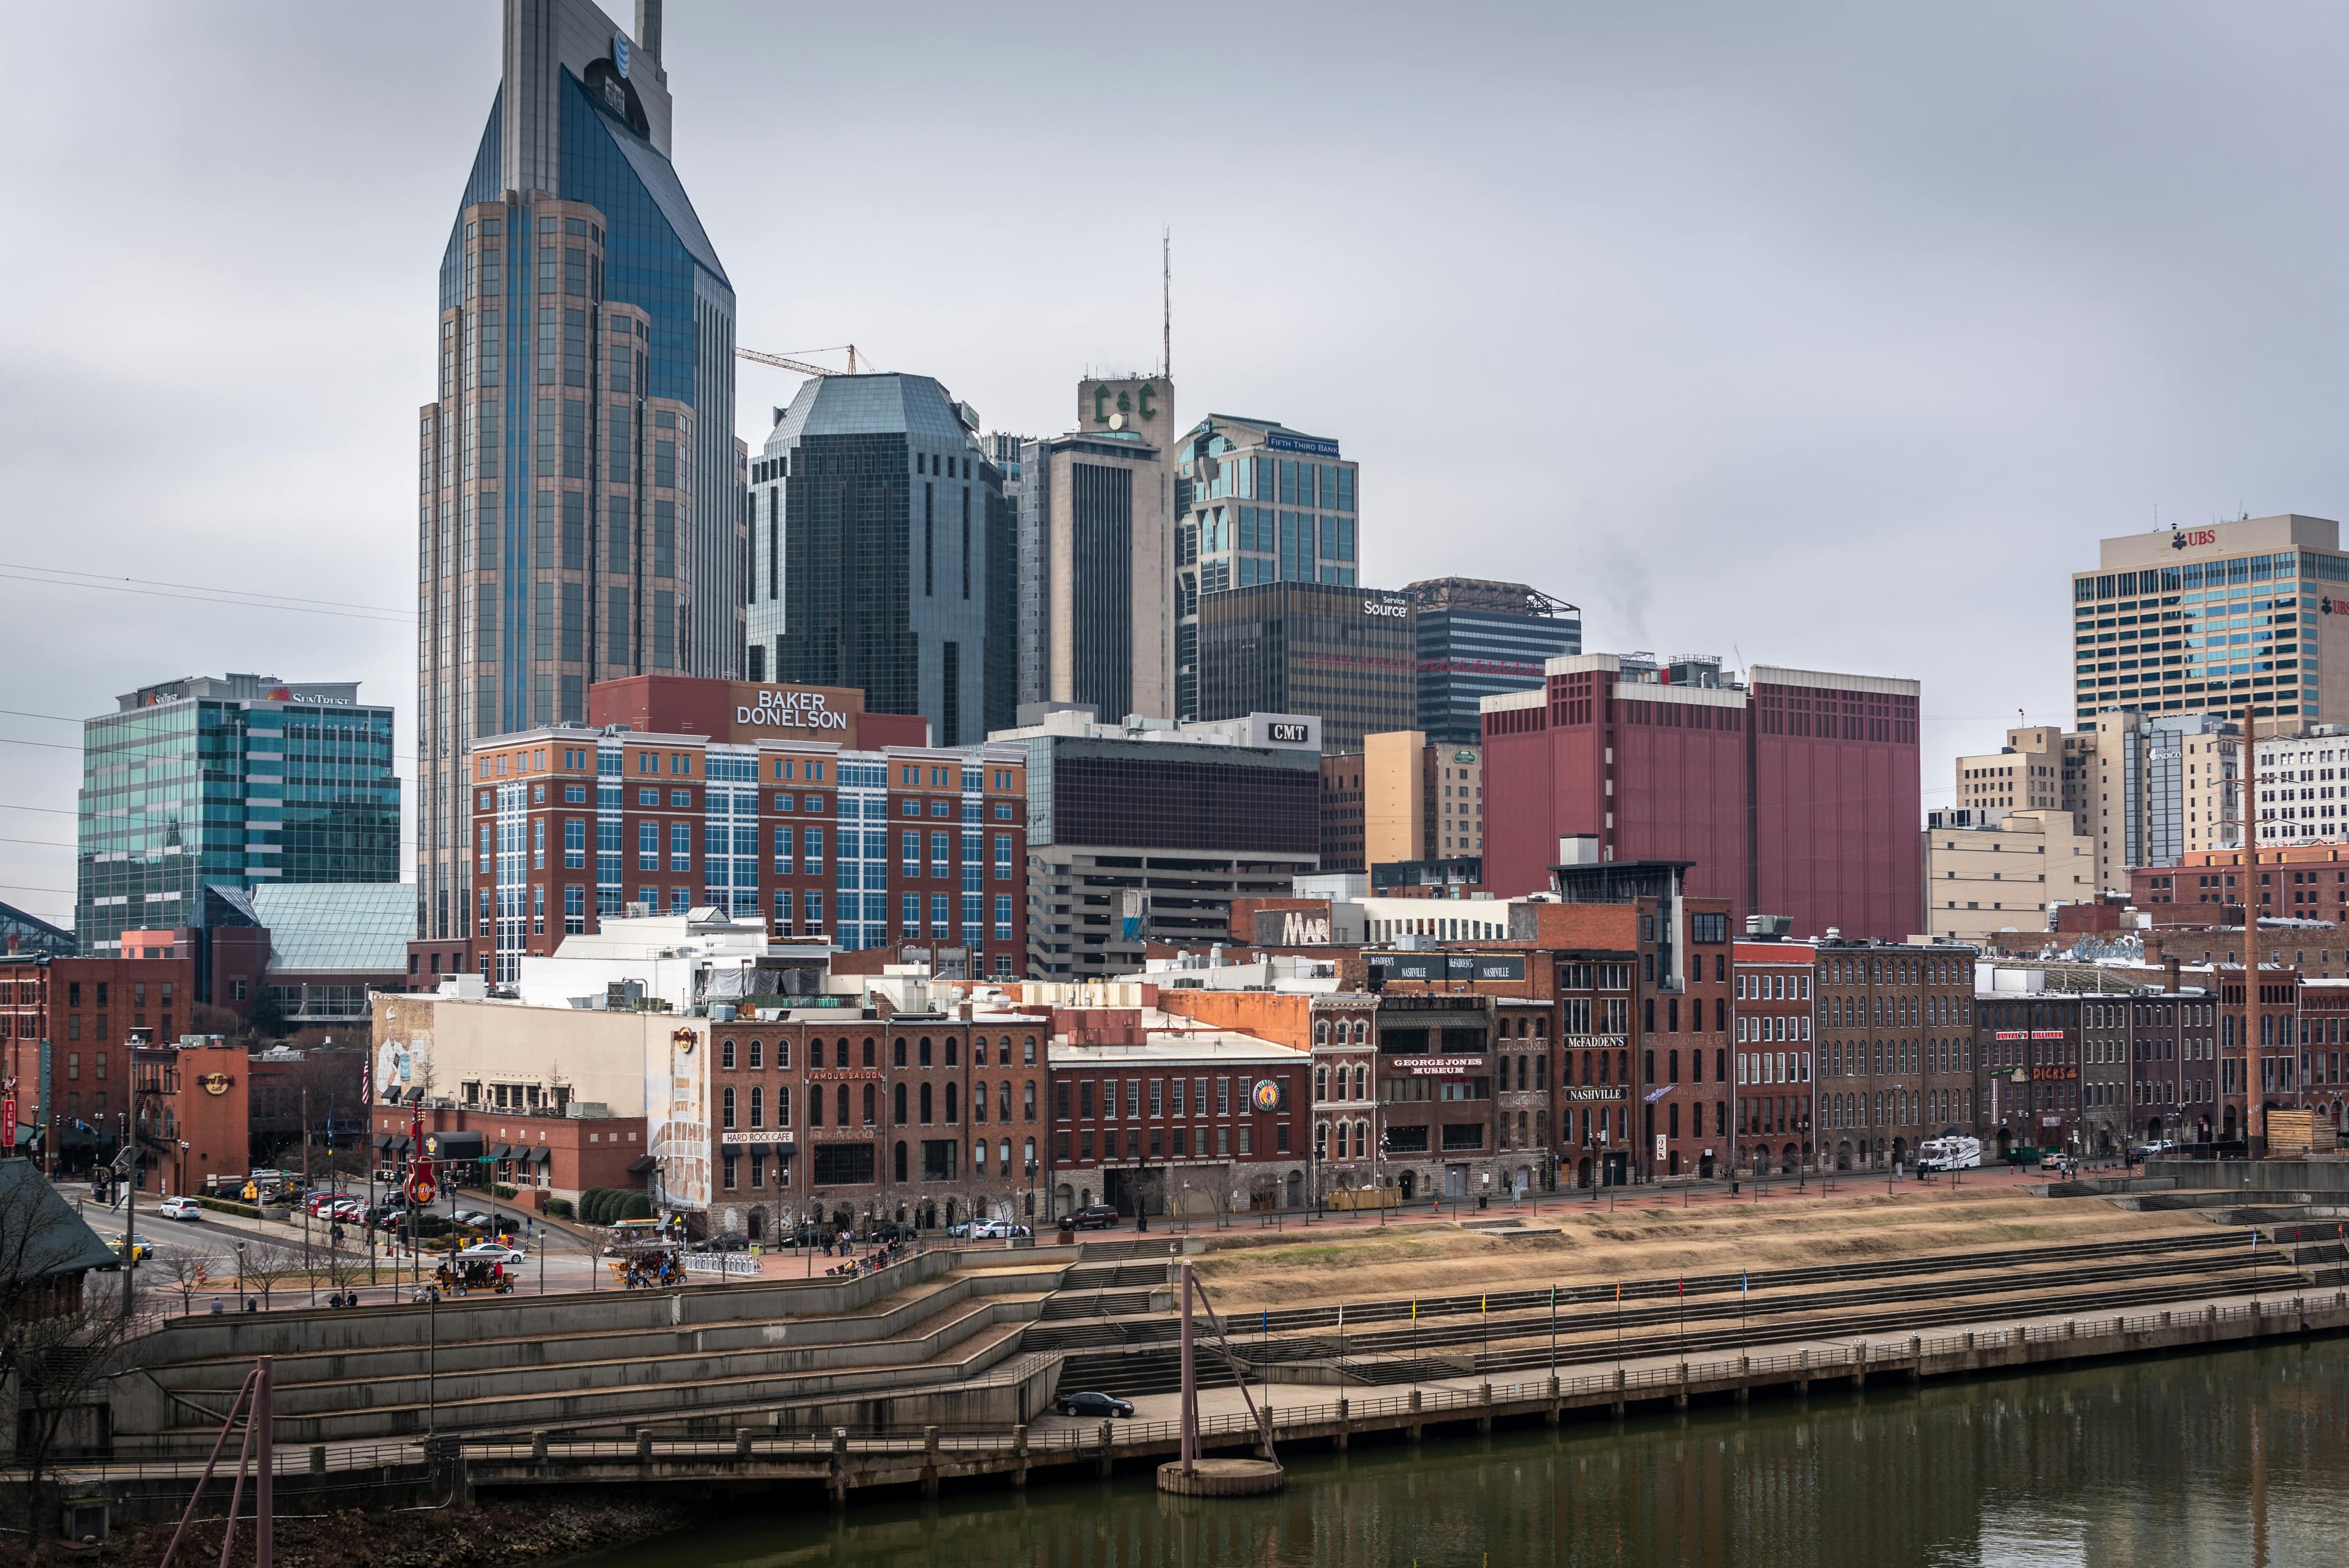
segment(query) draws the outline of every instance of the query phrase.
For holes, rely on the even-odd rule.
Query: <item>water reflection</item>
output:
[[[851,1568],[917,1563],[925,1568],[1472,1568],[1527,1563],[1860,1568],[1906,1564],[2090,1568],[2142,1563],[2302,1564],[2349,1561],[2333,1482],[2349,1460],[2349,1345],[2339,1342],[2105,1367],[2048,1377],[1843,1396],[1568,1428],[1430,1441],[1417,1452],[1400,1443],[1292,1458],[1290,1490],[1274,1500],[1214,1504],[1162,1499],[1143,1477],[857,1510],[838,1520],[795,1497],[769,1513],[750,1508],[698,1533],[590,1557],[594,1568]]]

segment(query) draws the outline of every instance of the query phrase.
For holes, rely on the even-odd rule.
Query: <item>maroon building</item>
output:
[[[1920,810],[1917,683],[1902,680],[1754,666],[1746,685],[1724,678],[1717,660],[1691,659],[1660,664],[1634,657],[1598,654],[1550,659],[1543,690],[1485,699],[1485,885],[1501,897],[1543,889],[1568,838],[1593,859],[1688,861],[1688,893],[1729,900],[1737,916],[1759,910],[1791,916],[1794,928],[1897,941],[1916,931],[1921,919],[1921,881],[1915,836]]]

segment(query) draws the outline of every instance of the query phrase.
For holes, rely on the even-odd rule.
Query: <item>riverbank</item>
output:
[[[616,1501],[607,1492],[583,1490],[557,1496],[486,1500],[470,1508],[403,1511],[345,1511],[316,1518],[279,1517],[274,1535],[274,1568],[503,1568],[616,1547],[686,1531],[701,1513],[685,1503],[657,1499]],[[103,1568],[149,1568],[160,1562],[174,1528],[167,1523],[119,1526],[103,1546],[87,1549],[45,1542],[42,1563]],[[174,1560],[190,1567],[220,1562],[224,1495],[208,1499],[212,1520],[191,1524]],[[249,1518],[241,1523],[232,1565],[253,1562],[253,1532]],[[0,1564],[25,1563],[22,1536],[0,1537]]]

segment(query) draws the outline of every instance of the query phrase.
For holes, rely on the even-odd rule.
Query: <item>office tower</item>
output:
[[[1011,742],[1026,748],[1029,977],[1066,980],[1106,979],[1139,971],[1151,942],[1185,943],[1200,951],[1227,939],[1234,898],[1287,898],[1296,875],[1313,871],[1319,848],[1320,723],[1304,714],[1253,713],[1222,722],[1101,722],[1082,709],[1045,713],[1040,722],[992,735],[988,750]]]
[[[400,872],[400,784],[393,762],[393,710],[358,703],[357,682],[290,684],[271,677],[234,674],[163,681],[119,697],[117,711],[86,721],[78,818],[76,934],[81,955],[115,958],[125,930],[171,929],[193,923],[201,889],[212,883],[248,888],[265,883],[398,882]]]
[[[1408,729],[1418,701],[1411,606],[1395,594],[1285,579],[1203,597],[1196,619],[1197,716],[1203,720],[1228,719],[1254,711],[1311,713],[1323,720],[1323,746],[1332,754],[1360,750],[1370,733]]]
[[[2281,729],[2342,719],[2349,703],[2328,703],[2323,692],[2349,673],[2349,630],[2335,616],[2349,609],[2349,556],[2341,551],[2338,522],[2297,514],[2283,514],[2182,530],[2165,530],[2102,540],[2097,570],[2073,574],[2075,720],[2084,728],[2098,711],[2119,706],[2153,713],[2207,711],[2239,722],[2248,704],[2259,717],[2287,721]]]
[[[1303,434],[1273,421],[1213,414],[1179,439],[1174,450],[1176,531],[1174,652],[1176,719],[1206,716],[1199,663],[1200,607],[1205,596],[1275,582],[1355,586],[1358,573],[1357,514],[1358,465],[1342,460],[1337,441]],[[1378,728],[1408,728],[1415,714],[1407,711],[1400,722]]]
[[[1547,659],[1581,652],[1581,621],[1578,608],[1522,584],[1446,576],[1406,585],[1401,594],[1414,608],[1418,661],[1418,707],[1415,727],[1436,745],[1474,746],[1481,740],[1480,699],[1503,692],[1540,688]]]
[[[968,745],[1013,722],[1017,674],[1015,531],[999,473],[974,434],[978,417],[927,376],[887,374],[813,378],[804,383],[752,462],[753,579],[750,613],[753,679],[863,690],[867,711],[926,717],[935,745]]]
[[[1438,743],[1419,731],[1374,732],[1365,737],[1360,759],[1362,862],[1366,868],[1406,863],[1453,859],[1481,855],[1483,847],[1483,798],[1481,753],[1477,747]]]
[[[649,671],[726,676],[741,672],[743,515],[733,421],[734,294],[669,158],[671,102],[660,57],[658,0],[644,0],[633,40],[587,0],[505,0],[502,78],[448,240],[439,280],[437,397],[420,413],[418,933],[426,940],[463,934],[464,757],[478,738],[585,717],[585,690],[595,680]]]
[[[1691,890],[1732,899],[1737,913],[1786,914],[1800,929],[1899,941],[1914,933],[1922,909],[1919,850],[1918,685],[1914,680],[1754,666],[1744,685],[1724,677],[1717,659],[1682,658],[1661,665],[1642,655],[1583,654],[1548,660],[1546,689],[1483,699],[1485,884],[1501,896],[1541,889],[1567,838],[1588,839],[1596,858],[1691,862]]]
[[[1174,428],[1174,388],[1164,377],[1081,380],[1075,429],[1061,436],[1028,442],[1022,452],[1022,489],[1018,500],[1020,596],[1019,702],[1079,703],[1112,721],[1132,714],[1171,716],[1174,606],[1169,581],[1175,554],[1168,445]]]

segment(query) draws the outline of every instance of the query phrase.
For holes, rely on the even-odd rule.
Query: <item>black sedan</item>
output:
[[[1114,1206],[1096,1202],[1073,1211],[1069,1218],[1074,1229],[1112,1229],[1120,1223],[1122,1216]]]
[[[1098,1392],[1081,1392],[1055,1398],[1055,1408],[1061,1415],[1074,1417],[1133,1418],[1135,1409],[1133,1403]]]

